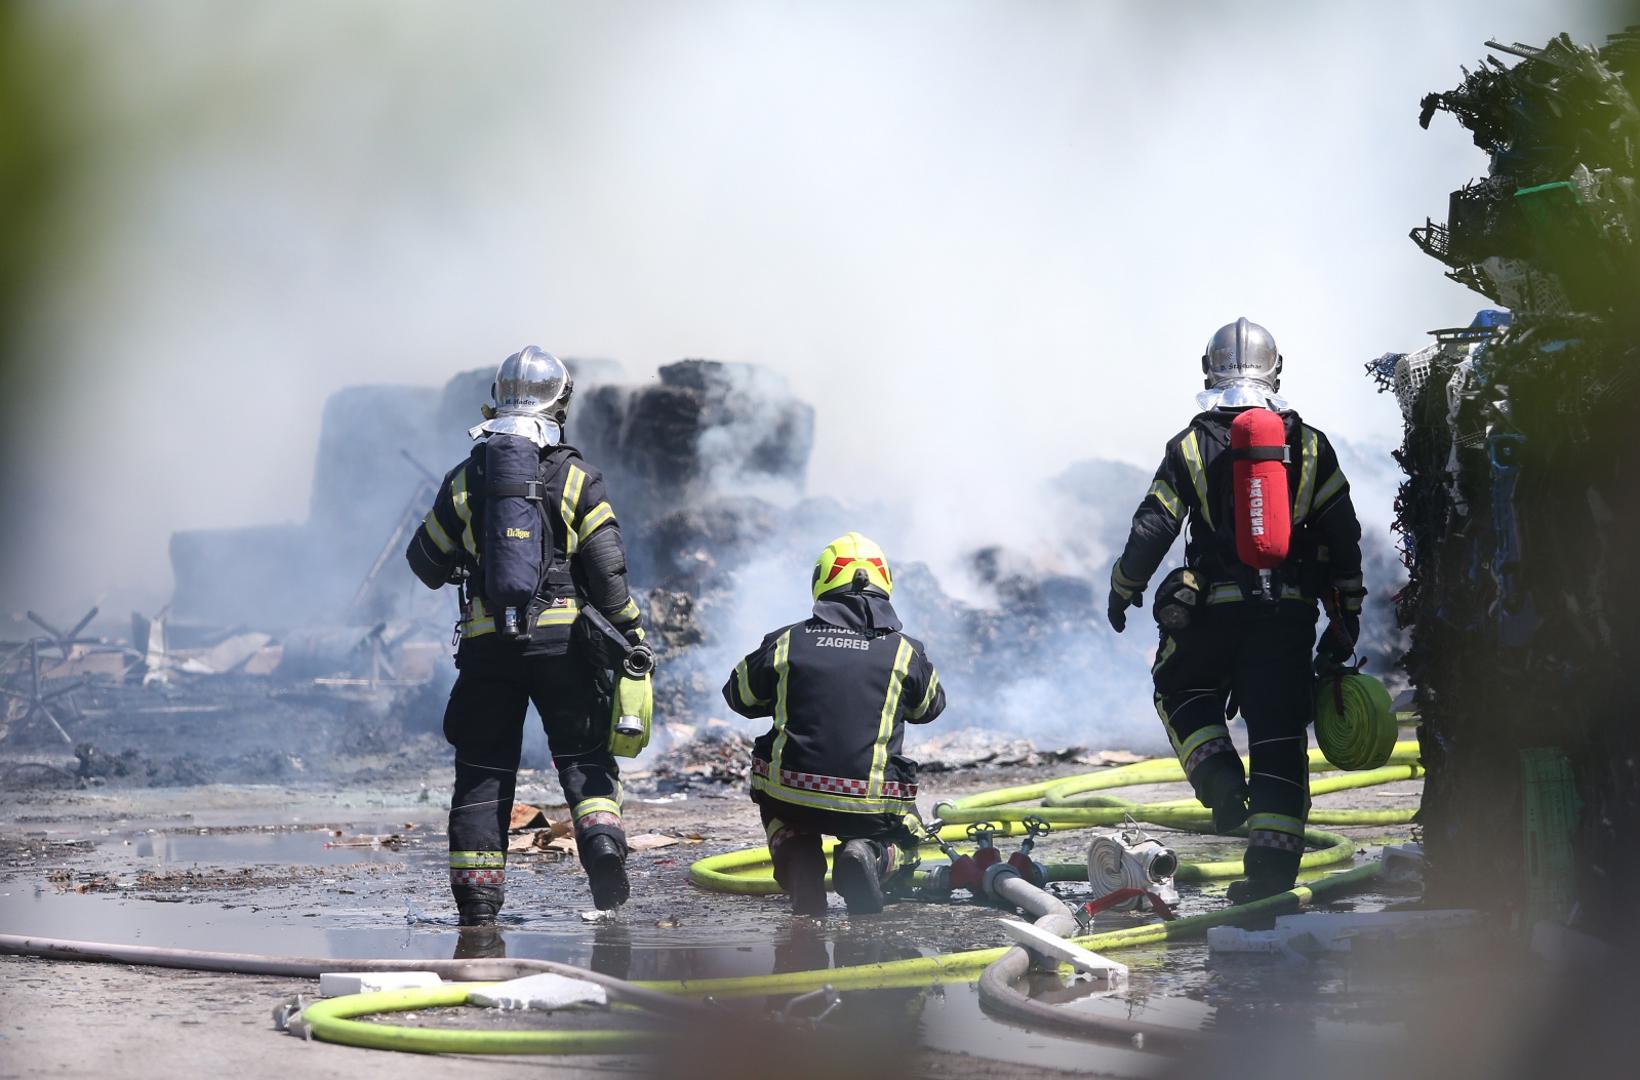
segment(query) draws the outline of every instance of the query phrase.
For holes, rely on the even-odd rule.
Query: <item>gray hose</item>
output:
[[[978,984],[980,1003],[985,1012],[1034,1028],[1052,1028],[1094,1038],[1117,1041],[1133,1041],[1137,1036],[1161,1049],[1180,1049],[1200,1044],[1206,1033],[1196,1030],[1109,1017],[1059,1007],[1034,1000],[1015,986],[1031,970],[1032,954],[1022,946],[1014,946],[984,970]],[[987,884],[992,894],[1035,917],[1034,925],[1060,937],[1075,936],[1081,928],[1068,905],[1010,871],[993,872]]]
[[[317,979],[324,971],[373,972],[430,971],[453,981],[494,982],[547,972],[600,985],[617,999],[658,1013],[698,1019],[706,1006],[675,995],[648,989],[617,978],[567,964],[539,959],[485,959],[463,960],[417,959],[341,959],[317,957],[277,956],[149,947],[0,934],[0,954],[36,957],[46,959],[127,964],[251,975]]]
[[[1024,880],[1015,873],[1009,872],[995,875],[989,883],[993,895],[1009,903],[1030,915],[1040,924],[1043,919],[1052,916],[1069,919],[1073,925],[1070,931],[1054,930],[1061,936],[1076,932],[1077,928],[1071,909],[1057,898]]]

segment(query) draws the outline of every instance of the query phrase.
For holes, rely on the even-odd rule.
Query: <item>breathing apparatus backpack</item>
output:
[[[482,556],[482,590],[501,634],[514,640],[527,640],[550,599],[549,579],[559,575],[568,581],[567,568],[558,568],[551,531],[545,512],[548,466],[543,462],[537,444],[530,438],[505,434],[491,434],[482,446],[484,488]]]
[[[1272,601],[1278,597],[1272,585],[1272,572],[1288,559],[1292,531],[1287,467],[1290,457],[1284,422],[1278,414],[1266,408],[1249,408],[1237,415],[1230,428],[1233,475],[1233,495],[1236,550],[1240,561],[1257,572],[1263,600]]]
[[[1278,596],[1271,574],[1289,559],[1293,543],[1287,466],[1290,460],[1285,423],[1278,414],[1266,408],[1250,408],[1240,412],[1230,426],[1233,489],[1232,512],[1237,560],[1257,573],[1261,598],[1273,602]],[[1177,632],[1186,628],[1205,605],[1208,583],[1199,571],[1189,568],[1177,568],[1164,578],[1157,591],[1152,613],[1163,631]]]

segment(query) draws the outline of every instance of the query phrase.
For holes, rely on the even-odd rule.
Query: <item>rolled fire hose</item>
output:
[[[1389,693],[1378,679],[1360,672],[1322,677],[1317,684],[1315,711],[1315,734],[1320,751],[1330,763],[1338,769],[1353,771],[1376,769],[1388,762],[1395,746],[1398,730]]]
[[[1102,835],[1095,838],[1090,845],[1087,858],[1087,880],[1097,899],[1122,890],[1131,890],[1134,895],[1110,906],[1110,910],[1127,911],[1138,906],[1146,893],[1154,892],[1170,883],[1179,866],[1177,857],[1157,841],[1147,838],[1132,846],[1116,836]]]

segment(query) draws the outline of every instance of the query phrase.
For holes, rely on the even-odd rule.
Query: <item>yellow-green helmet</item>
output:
[[[813,597],[817,600],[825,593],[852,585],[862,573],[865,578],[864,585],[878,588],[886,597],[892,593],[892,574],[885,554],[875,542],[857,532],[852,531],[829,543],[821,552],[816,562],[812,582]]]

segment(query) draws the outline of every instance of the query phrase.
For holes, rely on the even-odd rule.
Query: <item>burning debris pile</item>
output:
[[[662,660],[655,687],[660,732],[644,766],[670,785],[738,782],[747,755],[718,728],[728,715],[718,692],[726,675],[768,630],[808,614],[807,579],[818,544],[852,529],[869,531],[897,561],[895,602],[912,633],[926,641],[955,704],[942,726],[993,733],[1014,743],[993,759],[1022,761],[1047,747],[1120,747],[1164,753],[1166,742],[1152,715],[1143,643],[1116,641],[1099,619],[1106,573],[1149,477],[1134,466],[1098,460],[1075,464],[1040,489],[1018,494],[1051,505],[1060,536],[1002,547],[979,532],[962,563],[935,571],[917,560],[929,526],[912,506],[849,505],[803,492],[816,418],[772,373],[754,366],[686,359],[633,386],[609,361],[570,361],[577,383],[568,436],[605,475],[626,541],[632,581]],[[10,688],[7,745],[82,751],[56,771],[81,783],[185,783],[218,780],[369,778],[443,758],[442,715],[453,672],[448,649],[458,612],[452,590],[430,593],[405,572],[401,555],[447,467],[463,458],[492,374],[486,369],[461,373],[442,388],[358,387],[336,392],[325,405],[309,521],[299,524],[177,533],[171,545],[176,593],[159,616],[133,616],[129,638],[85,638],[89,617],[68,633],[40,623],[41,634],[15,645],[1,672]],[[686,774],[658,764],[693,738],[711,765]],[[1367,635],[1381,653],[1398,651],[1368,612]],[[1383,582],[1387,548],[1367,572]],[[42,786],[61,777],[35,770]]]
[[[1454,90],[1425,97],[1420,121],[1451,112],[1491,157],[1489,175],[1452,193],[1449,220],[1412,230],[1414,242],[1448,267],[1447,275],[1511,311],[1483,310],[1468,327],[1435,332],[1435,342],[1411,354],[1388,354],[1368,369],[1399,400],[1406,423],[1398,526],[1412,580],[1397,599],[1398,620],[1413,633],[1403,664],[1416,685],[1428,782],[1422,813],[1434,889],[1450,904],[1518,903],[1524,877],[1526,918],[1566,920],[1578,904],[1588,927],[1618,933],[1640,885],[1640,781],[1635,689],[1627,667],[1640,652],[1637,564],[1619,545],[1640,526],[1637,444],[1630,433],[1640,402],[1640,34],[1633,27],[1596,51],[1557,37],[1541,49],[1488,42],[1495,51],[1524,59],[1511,67],[1490,57]]]

